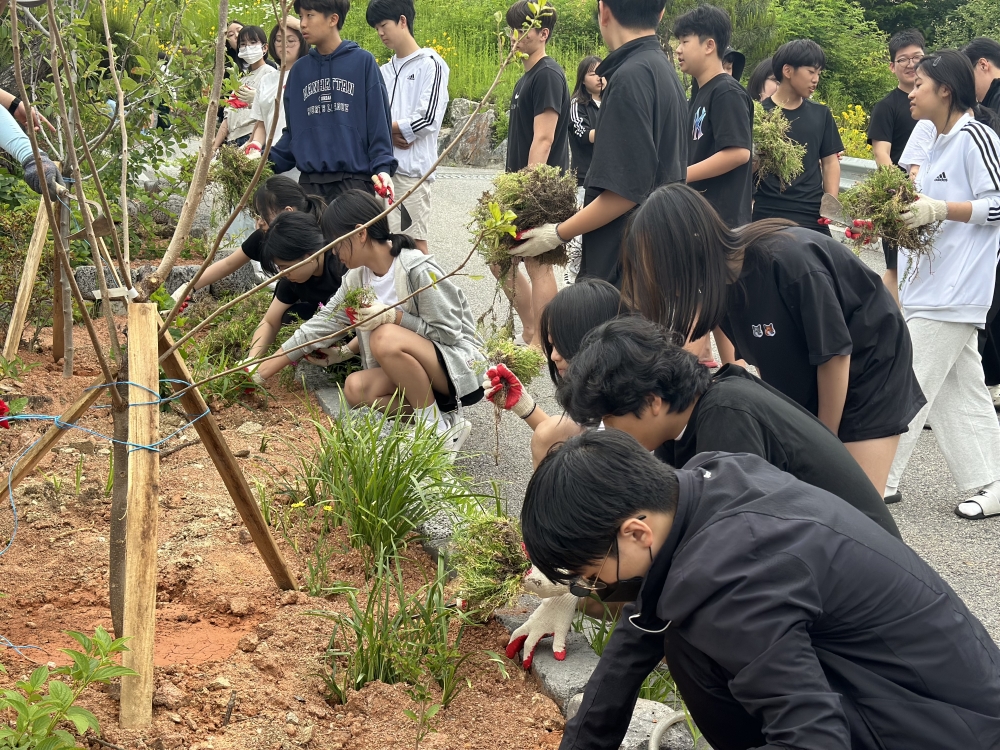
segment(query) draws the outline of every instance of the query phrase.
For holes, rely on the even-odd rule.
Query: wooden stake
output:
[[[233,500],[234,504],[275,582],[282,590],[295,590],[298,586],[294,575],[286,564],[271,535],[249,486],[213,415],[209,413],[194,422],[194,426],[214,463]],[[175,351],[160,363],[167,378],[192,383],[193,379],[178,351]],[[190,389],[181,396],[180,402],[190,419],[210,411],[199,389]],[[174,344],[170,335],[166,333],[159,340],[159,349],[162,356]],[[184,386],[173,383],[174,390],[181,390]]]
[[[159,382],[159,369],[157,363],[157,332],[160,320],[155,303],[129,305],[128,326],[129,395],[129,442],[133,444],[130,448],[128,463],[129,473],[126,544],[126,564],[123,630],[130,650],[123,655],[123,664],[137,672],[137,676],[122,678],[120,723],[123,728],[140,728],[150,726],[152,719],[153,675],[157,562],[157,529],[159,462],[158,452],[134,446],[154,444],[158,439],[158,406],[156,402]]]
[[[69,264],[68,257],[69,244],[67,240],[70,224],[70,210],[64,198],[59,201],[58,209],[59,225],[58,229],[63,246],[66,250],[66,258],[60,253],[61,283],[61,297],[63,301],[62,313],[63,317],[62,331],[63,335],[63,354],[64,358],[63,377],[67,379],[73,377],[74,353],[73,314],[73,302],[70,278],[73,272]]]
[[[16,488],[24,478],[31,474],[44,457],[70,429],[54,425],[35,444],[16,465],[10,481],[11,486]],[[106,384],[103,377],[99,377],[88,390],[85,390],[77,399],[60,417],[60,421],[66,424],[73,424],[99,399],[104,392]],[[8,484],[0,481],[0,505],[5,505],[8,495]]]
[[[24,326],[43,249],[46,243],[49,224],[47,214],[44,205],[40,204],[25,261],[3,351],[3,357],[8,361],[16,357]]]
[[[62,270],[58,252],[53,251],[53,275],[52,346],[52,353],[53,361],[57,362],[64,357],[64,304],[72,304],[71,299],[63,299]]]

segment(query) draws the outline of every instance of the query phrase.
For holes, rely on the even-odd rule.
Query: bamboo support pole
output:
[[[157,331],[160,320],[155,303],[129,305],[128,328],[129,394],[129,423],[128,494],[123,632],[129,639],[129,650],[123,656],[123,664],[139,674],[122,678],[120,721],[122,728],[141,728],[150,726],[152,719],[157,560],[157,526],[159,470],[159,453],[155,450],[135,447],[154,444],[158,439],[158,400],[159,370],[156,359]]]
[[[3,351],[3,357],[9,361],[16,356],[28,311],[43,249],[45,245],[49,226],[47,213],[44,206],[40,204],[25,261]]]
[[[190,420],[205,414],[194,422],[194,426],[214,463],[232,498],[235,506],[256,547],[278,587],[285,590],[295,590],[298,586],[296,578],[285,562],[272,537],[250,487],[215,419],[198,389],[194,388],[187,389],[179,383],[172,383],[174,391],[184,391],[179,400]],[[179,352],[174,351],[160,363],[167,378],[190,383],[194,381]],[[173,342],[169,334],[165,333],[159,338],[159,350],[161,355],[171,349]]]

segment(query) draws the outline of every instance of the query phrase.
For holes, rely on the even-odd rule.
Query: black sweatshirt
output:
[[[754,455],[699,453],[679,474],[679,501],[669,536],[658,552],[636,603],[627,605],[587,686],[579,713],[567,723],[561,750],[614,749],[624,737],[643,679],[664,656],[664,625],[706,655],[728,678],[731,695],[760,722],[766,748],[822,748],[826,750],[911,750],[915,748],[957,748],[977,750],[1000,747],[1000,650],[955,592],[912,550],[846,503],[833,502],[826,492],[796,480]]]

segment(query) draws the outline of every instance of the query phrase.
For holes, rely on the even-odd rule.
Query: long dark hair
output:
[[[238,34],[237,55],[241,45],[245,42],[259,43],[266,46],[262,60],[266,63],[271,52],[271,49],[268,45],[268,39],[265,31],[259,26],[248,25],[242,27]]]
[[[794,224],[782,219],[762,220],[732,231],[702,195],[684,184],[667,184],[656,190],[631,217],[622,243],[623,301],[643,316],[692,340],[700,338],[719,325],[725,315],[729,284],[734,280],[729,263],[740,260],[748,266],[761,260],[767,249],[757,245],[760,241]]]
[[[748,81],[747,87],[747,91],[753,101],[759,101],[768,77],[773,77],[772,58],[768,57],[758,63],[755,67]]]
[[[366,224],[380,214],[383,210],[381,203],[372,195],[359,189],[353,189],[344,193],[333,201],[324,212],[320,223],[324,237],[329,242],[354,230],[356,226]],[[403,248],[416,248],[414,240],[408,235],[390,232],[387,217],[383,217],[366,229],[369,237],[375,241],[391,243],[390,253],[393,257],[398,256]]]
[[[586,87],[585,78],[590,71],[602,62],[601,58],[595,55],[590,55],[582,59],[578,65],[576,76],[576,82],[571,97],[572,101],[576,101],[582,104],[588,104],[594,99]]]
[[[922,59],[917,66],[917,71],[933,80],[939,87],[944,86],[949,90],[951,111],[963,113],[970,109],[974,112],[975,119],[1000,133],[1000,118],[991,110],[979,104],[976,97],[974,68],[966,55],[954,49],[943,49]]]
[[[277,43],[277,36],[281,28],[279,24],[275,24],[268,38],[268,47],[269,53],[273,55],[274,59],[281,64],[284,64],[283,53],[279,53],[279,47]],[[300,30],[286,25],[286,30],[292,32],[297,36],[299,44],[298,54],[296,60],[301,58],[307,55],[309,51],[309,46]]]
[[[539,336],[553,383],[558,382],[558,371],[551,358],[553,349],[557,350],[564,360],[570,361],[578,351],[585,336],[595,327],[628,311],[623,306],[620,293],[613,285],[601,279],[581,279],[574,284],[564,288],[544,307],[539,318]]]
[[[255,210],[269,225],[285,207],[290,207],[299,212],[310,214],[318,225],[327,206],[321,197],[307,194],[296,181],[284,176],[279,175],[268,178],[256,191],[253,200]]]
[[[316,252],[326,244],[321,229],[313,216],[307,213],[297,212],[280,212],[268,228],[262,248],[260,262],[263,268],[271,273],[279,272],[274,260],[289,262],[299,261]]]

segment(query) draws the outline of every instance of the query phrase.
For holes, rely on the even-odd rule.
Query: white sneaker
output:
[[[470,435],[472,430],[472,425],[470,420],[462,419],[455,422],[446,433],[447,440],[446,445],[449,451],[456,453],[460,450]]]
[[[1000,385],[996,385],[994,386],[989,386],[988,389],[994,405],[995,409],[1000,407]]]

